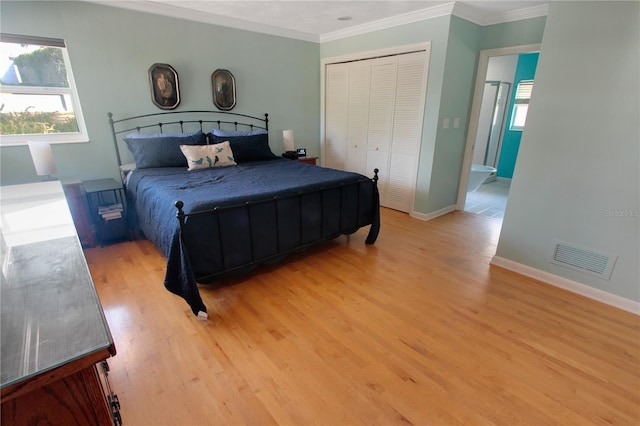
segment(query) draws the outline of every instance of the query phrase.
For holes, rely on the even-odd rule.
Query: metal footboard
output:
[[[214,273],[196,277],[197,282],[204,282],[224,274],[245,269],[280,258],[292,253],[303,250],[319,242],[333,239],[342,234],[352,233],[370,223],[358,224],[363,209],[367,207],[361,205],[360,193],[361,183],[369,181],[373,181],[373,194],[372,205],[368,207],[372,212],[369,232],[365,242],[369,244],[375,243],[379,232],[380,223],[379,210],[379,200],[377,184],[379,170],[375,168],[373,179],[360,179],[353,182],[324,187],[317,189],[285,196],[276,196],[262,200],[246,202],[232,205],[185,213],[183,209],[185,204],[181,201],[176,201],[175,206],[177,210],[176,216],[179,222],[180,234],[183,244],[184,250],[187,250],[185,226],[187,218],[199,216],[214,216],[218,230],[218,235],[222,236],[222,229],[220,221],[220,212],[236,209],[247,209],[247,217],[249,217],[251,257],[249,261],[238,265],[228,266],[225,261],[224,244],[220,245],[221,252],[220,257],[222,261],[222,270]],[[313,194],[319,193],[321,198],[321,205],[324,206],[324,192],[336,189],[340,191],[339,202],[339,232],[329,235],[325,235],[325,221],[323,209],[321,209],[320,226],[320,238],[305,242],[303,236],[304,228],[302,224],[302,209],[303,197]],[[275,203],[276,209],[276,253],[265,256],[258,256],[255,252],[250,208],[267,203]],[[297,199],[300,206],[299,245],[286,249],[281,248],[280,236],[282,231],[279,218],[279,206],[281,201]],[[342,198],[344,190],[357,184],[357,205],[355,226],[353,230],[343,230]]]

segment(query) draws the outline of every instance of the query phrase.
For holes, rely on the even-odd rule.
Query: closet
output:
[[[325,125],[324,152],[325,166],[338,169],[352,171],[371,176],[375,168],[379,169],[379,185],[381,205],[405,212],[412,211],[421,138],[426,88],[428,54],[426,50],[345,62],[327,64],[325,70]]]

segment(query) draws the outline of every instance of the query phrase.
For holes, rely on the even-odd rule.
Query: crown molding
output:
[[[471,7],[465,4],[466,3],[455,2],[452,14],[458,17],[479,25],[483,25],[482,23],[485,19],[484,15],[478,12],[478,10]]]
[[[549,8],[549,4],[544,4],[521,9],[508,12],[489,15],[485,13],[480,13],[475,9],[464,3],[456,2],[454,9],[452,14],[456,16],[481,26],[485,26],[539,17],[548,15]]]
[[[451,15],[454,9],[454,2],[444,4],[395,16],[348,28],[347,29],[324,34],[320,36],[320,43],[337,40],[340,39],[395,27],[438,17]]]
[[[84,0],[88,2],[110,7],[115,7],[147,13],[236,29],[282,37],[317,43],[322,43],[364,34],[440,17],[453,15],[479,25],[484,26],[538,17],[548,15],[549,5],[546,4],[489,16],[480,12],[464,3],[455,1],[351,27],[343,30],[317,35],[220,15],[210,14],[175,6],[154,0],[121,1],[105,0]]]
[[[487,17],[483,26],[516,21],[525,19],[529,19],[538,17],[547,16],[549,12],[549,4],[540,5],[504,13],[494,16]]]
[[[88,2],[110,7],[115,7],[174,18],[176,18],[208,24],[248,31],[311,42],[319,43],[320,39],[317,35],[249,21],[244,20],[231,17],[218,15],[177,7],[156,1],[148,0],[127,1],[99,0],[84,0]]]

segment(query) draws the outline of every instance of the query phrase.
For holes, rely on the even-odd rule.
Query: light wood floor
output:
[[[381,234],[375,246],[365,246],[366,229],[331,242],[221,286],[201,286],[201,292],[211,319],[198,322],[184,301],[163,289],[164,259],[152,243],[137,240],[85,251],[119,353],[111,361],[110,383],[120,398],[124,425],[216,425],[221,424],[346,425],[429,425],[470,424],[535,425],[640,424],[640,318],[627,313],[489,265],[498,238],[500,221],[458,211],[429,222],[414,220],[405,214],[383,209]]]

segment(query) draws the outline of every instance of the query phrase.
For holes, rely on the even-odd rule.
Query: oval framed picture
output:
[[[236,85],[234,76],[232,75],[230,71],[223,69],[217,69],[212,75],[212,84],[213,100],[214,104],[218,109],[226,111],[233,109],[236,104]]]
[[[148,71],[152,102],[158,107],[165,110],[171,110],[176,108],[180,102],[179,86],[177,73],[170,65],[166,64],[156,63],[151,66]]]

